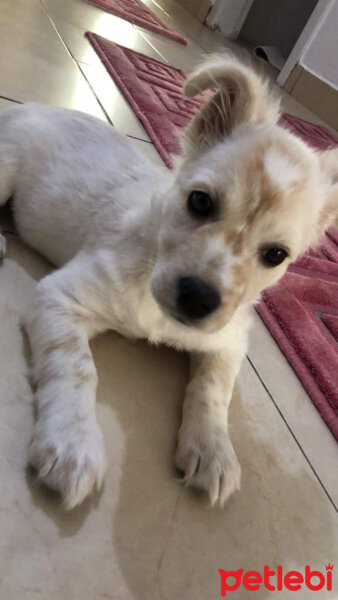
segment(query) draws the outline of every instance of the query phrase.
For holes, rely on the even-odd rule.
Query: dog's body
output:
[[[10,109],[0,115],[0,205],[12,195],[16,223],[21,237],[61,269],[40,282],[35,307],[26,320],[33,354],[38,417],[30,450],[30,459],[47,485],[60,490],[69,509],[79,503],[103,478],[105,459],[102,437],[95,418],[96,373],[87,339],[102,330],[113,329],[126,336],[146,338],[153,343],[163,343],[192,353],[191,378],[185,399],[176,462],[185,474],[185,481],[206,489],[212,502],[223,502],[240,484],[240,469],[227,431],[227,416],[232,390],[246,347],[250,307],[264,287],[275,282],[284,273],[287,263],[319,238],[337,208],[331,192],[333,177],[321,174],[319,156],[275,124],[279,114],[259,77],[232,59],[217,59],[190,79],[187,88],[205,89],[210,83],[210,71],[223,94],[220,108],[213,99],[194,120],[188,131],[185,158],[174,173],[153,165],[131,142],[97,119],[74,111],[30,105]],[[272,243],[287,257],[283,265],[261,266]],[[226,107],[228,79],[238,87]],[[207,200],[211,197],[218,210],[205,214]],[[229,196],[224,210],[224,185]],[[309,193],[318,195],[304,204]]]

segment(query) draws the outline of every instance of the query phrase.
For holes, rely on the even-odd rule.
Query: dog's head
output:
[[[337,152],[316,153],[290,133],[278,126],[279,106],[268,90],[267,83],[250,68],[230,56],[214,56],[193,73],[186,82],[185,93],[190,97],[210,87],[216,90],[191,122],[186,131],[184,158],[179,167],[172,187],[166,196],[158,242],[158,253],[151,284],[154,297],[165,312],[185,324],[210,333],[222,328],[241,304],[255,301],[262,290],[276,282],[284,273],[289,263],[310,246],[316,244],[338,213],[338,185],[334,180],[338,170]]]

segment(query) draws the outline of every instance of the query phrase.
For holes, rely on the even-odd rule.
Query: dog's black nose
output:
[[[187,276],[179,279],[178,283],[177,306],[181,314],[191,319],[199,319],[205,317],[213,312],[219,307],[221,300],[220,295],[216,288],[215,288],[198,277],[193,277]]]

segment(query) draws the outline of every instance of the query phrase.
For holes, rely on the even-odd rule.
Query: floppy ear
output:
[[[329,186],[325,205],[322,211],[320,223],[321,234],[330,226],[338,227],[338,148],[323,151],[319,156],[319,158],[322,170],[327,179]]]
[[[279,102],[271,97],[267,83],[249,67],[236,58],[228,54],[212,56],[192,73],[187,79],[184,89],[186,97],[192,97],[208,88],[212,88],[216,90],[214,94],[192,120],[186,131],[187,139],[199,148],[213,145],[229,134],[238,125],[244,122],[254,122],[258,123],[269,122],[276,123],[279,116]]]

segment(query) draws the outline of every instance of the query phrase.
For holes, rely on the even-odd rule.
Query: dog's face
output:
[[[327,190],[320,172],[318,156],[293,136],[276,125],[278,112],[266,104],[269,99],[256,89],[250,101],[254,106],[257,99],[266,106],[250,108],[246,97],[246,111],[236,106],[233,95],[226,110],[222,96],[225,92],[217,92],[218,99],[210,101],[194,119],[188,130],[186,156],[178,173],[174,185],[166,197],[158,243],[158,253],[152,279],[152,292],[163,311],[184,324],[211,333],[224,327],[240,304],[255,301],[262,290],[276,282],[284,273],[289,263],[317,239],[321,220],[323,231],[325,226],[322,214]],[[256,75],[244,66],[244,76],[249,78],[253,88],[264,85]],[[252,109],[257,113],[261,109],[264,118],[252,118]],[[195,86],[201,77],[199,72],[193,79]],[[237,94],[244,93],[237,81]],[[242,110],[241,118],[231,113]]]

